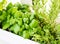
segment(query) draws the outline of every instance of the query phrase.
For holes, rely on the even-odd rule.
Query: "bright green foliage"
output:
[[[1,29],[5,29],[9,28],[10,24],[8,21],[7,23],[3,24],[3,28]]]
[[[0,22],[2,22],[5,18],[6,20],[7,15],[6,17],[6,11],[2,11],[4,12],[0,11],[1,12],[0,17]]]
[[[11,3],[9,3],[7,7],[6,6],[7,10],[13,7],[13,4]]]
[[[33,19],[30,24],[30,27],[33,28],[37,27],[38,25],[38,21],[34,19]]]
[[[1,14],[0,18],[2,25],[2,29],[8,30],[16,34],[23,36],[25,38],[30,38],[30,36],[33,36],[28,32],[31,28],[33,33],[33,34],[36,33],[37,28],[35,31],[35,27],[36,29],[39,25],[37,19],[35,19],[35,17],[33,16],[35,16],[31,11],[29,8],[29,6],[24,4],[22,5],[18,3],[15,5],[14,5],[11,3],[10,2],[6,8],[6,10],[1,11],[0,14]],[[28,11],[28,9],[29,9],[29,10]],[[33,31],[34,31],[35,32],[33,32]]]
[[[26,38],[30,38],[29,32],[27,31],[23,31],[23,37]]]
[[[58,25],[56,24],[55,19],[56,19],[58,14],[60,11],[60,0],[51,0],[51,4],[49,12],[50,13],[46,12],[46,8],[45,5],[48,0],[33,0],[33,4],[32,8],[34,12],[34,13],[31,12],[30,8],[31,7],[25,4],[23,4],[17,3],[13,5],[12,3],[9,3],[7,7],[5,7],[7,8],[1,11],[0,12],[0,22],[1,28],[12,32],[13,33],[14,33],[27,39],[28,39],[38,42],[42,44],[60,44],[60,24]]]
[[[4,5],[6,4],[6,0],[2,0],[0,3],[0,11],[2,11],[2,10],[5,6]]]
[[[10,30],[11,28],[12,32],[13,30],[16,35],[19,31],[20,29],[20,26],[17,24],[13,24],[15,25],[11,26]]]
[[[60,40],[60,36],[59,34],[60,30],[59,32],[60,29],[60,25],[59,27],[60,23],[57,27],[57,23],[56,25],[55,20],[56,19],[58,14],[60,11],[59,12],[60,6],[60,2],[59,4],[60,1],[58,0],[49,0],[51,1],[51,5],[50,8],[49,13],[46,12],[46,8],[44,7],[46,3],[48,0],[33,0],[33,8],[36,15],[36,17],[40,22],[41,29],[38,35],[40,34],[40,38],[39,39],[36,34],[36,37],[34,34],[33,40],[40,42],[42,44],[42,43],[45,44],[59,44],[58,40],[59,42]],[[42,3],[42,4],[41,5],[41,3]],[[40,9],[41,9],[41,10],[40,11]],[[34,39],[34,37],[35,37],[35,38]],[[37,38],[38,38],[38,39],[37,40]]]

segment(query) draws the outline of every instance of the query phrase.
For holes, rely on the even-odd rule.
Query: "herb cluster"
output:
[[[59,12],[60,8],[60,1],[58,0],[51,0],[52,3],[51,8],[49,11],[49,13],[46,12],[45,3],[48,1],[46,0],[33,0],[33,6],[32,7],[34,11],[34,13],[31,12],[30,8],[31,7],[25,4],[23,4],[17,3],[13,5],[12,3],[9,3],[7,7],[5,7],[7,8],[1,11],[0,12],[0,23],[1,27],[0,28],[4,29],[5,30],[9,31],[23,37],[29,39],[40,43],[41,44],[60,44],[60,25],[57,25],[55,21],[56,18]],[[41,3],[40,2],[42,2],[42,6]]]

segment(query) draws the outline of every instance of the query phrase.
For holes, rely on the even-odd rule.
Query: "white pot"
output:
[[[19,36],[7,31],[0,29],[0,44],[39,44],[39,43],[26,39],[22,38],[24,37]]]

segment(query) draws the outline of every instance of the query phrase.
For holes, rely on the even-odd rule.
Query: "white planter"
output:
[[[26,39],[22,38],[24,37],[19,36],[7,31],[0,29],[0,44],[39,44],[39,43]]]

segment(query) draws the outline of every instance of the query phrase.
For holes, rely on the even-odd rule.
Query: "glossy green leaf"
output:
[[[19,22],[18,23],[21,27],[23,23],[22,21],[22,18],[20,18],[15,22]]]
[[[23,31],[23,37],[26,38],[30,38],[29,32],[27,31]]]
[[[7,7],[6,6],[7,10],[13,7],[13,4],[11,3],[9,3]]]
[[[12,31],[16,34],[19,32],[20,28],[21,27],[17,24],[13,25],[10,29]]]
[[[24,24],[26,29],[29,29],[29,25],[28,24]]]
[[[22,17],[22,12],[20,11],[16,11],[14,15],[15,19],[16,18]]]
[[[6,29],[10,27],[10,23],[8,22],[4,24],[3,25],[2,29]]]
[[[30,22],[30,27],[33,28],[38,26],[38,21],[34,19],[33,19],[31,23]]]
[[[27,18],[23,18],[24,23],[29,23],[29,19]]]

